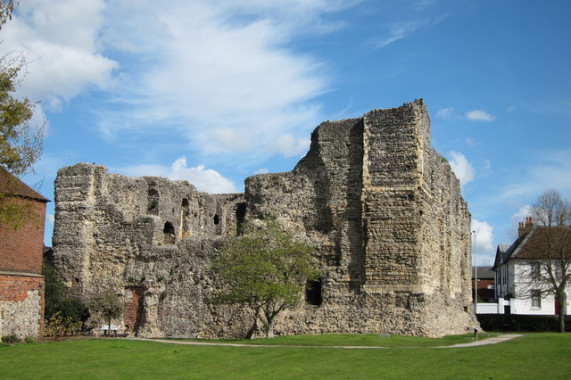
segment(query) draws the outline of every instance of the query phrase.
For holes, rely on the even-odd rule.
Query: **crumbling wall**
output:
[[[285,224],[304,231],[315,243],[320,264],[326,271],[322,286],[323,303],[319,307],[307,306],[289,312],[284,324],[284,333],[357,332],[400,333],[433,336],[463,332],[477,323],[470,311],[470,234],[470,214],[460,194],[460,186],[449,165],[430,145],[430,120],[423,102],[417,101],[398,108],[372,111],[357,119],[323,123],[313,132],[310,152],[292,172],[251,177],[245,182],[249,218],[262,218],[267,214],[275,215]],[[297,201],[299,208],[293,206]]]
[[[197,315],[208,308],[203,293],[213,289],[205,273],[208,267],[206,253],[211,252],[218,239],[234,234],[244,217],[243,194],[211,195],[199,192],[187,182],[154,177],[134,178],[109,173],[103,166],[79,164],[59,170],[56,182],[56,212],[54,232],[54,263],[72,293],[86,300],[102,290],[112,290],[124,298],[126,310],[124,325],[129,332],[147,336],[198,334],[197,324],[210,323],[210,319]]]
[[[208,272],[209,258],[223,239],[235,235],[244,221],[257,223],[271,216],[313,244],[317,263],[323,271],[318,298],[286,312],[277,323],[276,332],[285,334],[334,332],[383,333],[436,336],[467,331],[475,322],[470,309],[470,214],[460,194],[459,184],[448,164],[430,145],[430,121],[424,102],[416,101],[398,108],[371,111],[360,118],[323,123],[313,131],[310,151],[291,172],[257,175],[246,179],[246,194],[212,195],[201,193],[188,183],[157,178],[132,178],[109,174],[104,167],[82,164],[60,170],[56,182],[56,215],[54,241],[56,264],[71,288],[85,298],[102,288],[113,289],[124,297],[127,308],[124,324],[143,336],[243,336],[251,324],[251,312],[242,308],[214,306],[208,301],[216,285]]]

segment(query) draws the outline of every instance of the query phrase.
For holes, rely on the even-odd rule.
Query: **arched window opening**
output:
[[[319,306],[321,305],[323,300],[322,297],[322,279],[316,280],[308,280],[306,284],[306,302],[309,304]]]
[[[163,231],[164,237],[164,244],[174,244],[175,242],[175,231],[174,226],[169,221],[165,222]]]
[[[190,235],[190,212],[189,201],[186,197],[182,200],[181,209],[181,215],[180,232],[181,238],[186,237]]]
[[[246,203],[238,203],[236,207],[236,213],[237,231],[238,235],[241,235],[243,231],[243,225],[245,220],[246,212]]]
[[[218,214],[215,214],[214,216],[214,220],[213,220],[215,225],[218,225],[219,223],[219,218]]]
[[[150,187],[148,191],[148,206],[147,210],[149,214],[154,215],[158,215],[159,211],[159,193],[157,189],[155,188]]]

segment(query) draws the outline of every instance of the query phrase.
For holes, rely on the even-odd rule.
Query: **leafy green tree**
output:
[[[17,176],[26,173],[42,154],[43,128],[36,129],[30,123],[36,105],[27,98],[16,99],[13,95],[18,83],[18,76],[24,62],[3,57],[0,61],[0,165],[8,171]]]
[[[90,317],[88,308],[80,300],[68,297],[67,290],[61,277],[49,260],[44,259],[42,273],[44,277],[45,288],[45,313],[46,327],[45,332],[46,336],[59,336],[62,332],[68,335],[72,332],[76,332],[80,330],[84,323]]]
[[[42,271],[42,275],[44,276],[44,282],[45,286],[44,290],[45,300],[45,314],[46,320],[48,319],[59,310],[59,305],[65,298],[65,291],[66,291],[64,283],[58,272],[48,260],[44,259]]]
[[[0,57],[0,168],[16,176],[22,175],[30,170],[32,166],[39,158],[43,149],[43,135],[44,125],[37,127],[30,124],[33,114],[36,105],[25,97],[18,99],[13,96],[19,81],[18,76],[25,63],[23,58],[8,56]],[[13,201],[10,183],[4,183],[0,192],[0,221],[8,224],[14,228],[20,227],[30,212],[21,204]],[[0,28],[10,19],[16,3],[12,1],[0,0]],[[8,177],[2,176],[3,182]],[[15,182],[11,185],[16,186]]]
[[[29,123],[33,115],[35,105],[27,98],[15,99],[13,95],[19,82],[18,76],[24,64],[23,58],[14,58],[9,55],[0,58],[0,165],[8,171],[17,176],[26,173],[42,153],[43,128],[33,128]],[[10,19],[17,2],[0,0],[0,28]]]
[[[112,292],[108,291],[99,294],[94,297],[91,301],[89,305],[90,310],[97,314],[101,315],[107,323],[108,331],[112,330],[111,329],[111,324],[112,320],[121,316],[124,310],[124,304],[120,300],[118,296]]]
[[[258,319],[262,322],[267,338],[273,338],[275,319],[280,312],[287,308],[299,304],[302,299],[302,294],[307,280],[316,280],[319,276],[319,272],[314,265],[311,254],[313,249],[308,245],[295,239],[293,234],[284,230],[276,221],[269,221],[264,229],[249,227],[244,235],[228,240],[212,259],[211,269],[221,284],[220,292],[214,297],[214,302],[220,304],[240,304],[250,307],[254,311],[255,317],[252,330],[256,327]]]
[[[14,8],[17,4],[17,1],[16,3],[12,0],[0,0],[0,28],[9,20],[11,19]]]

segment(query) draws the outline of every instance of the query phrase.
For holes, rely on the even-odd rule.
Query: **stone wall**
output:
[[[470,311],[470,214],[460,194],[460,186],[448,163],[430,147],[429,117],[422,100],[398,108],[372,111],[359,118],[321,124],[313,133],[310,151],[291,172],[259,175],[246,179],[246,194],[209,195],[199,192],[189,183],[152,177],[134,178],[109,174],[104,167],[84,164],[61,169],[56,180],[56,215],[54,237],[55,263],[72,290],[86,299],[102,289],[112,289],[123,296],[127,307],[123,322],[131,331],[144,336],[243,336],[251,324],[251,312],[242,308],[213,306],[208,301],[215,286],[208,273],[209,257],[223,239],[236,234],[245,220],[255,223],[271,216],[313,244],[316,258],[324,274],[321,280],[321,303],[317,305],[303,303],[298,308],[287,311],[277,323],[275,332],[286,334],[337,332],[384,333],[435,336],[464,332],[477,323]]]
[[[14,335],[20,338],[41,336],[43,323],[44,293],[44,282],[42,276],[24,275],[12,273],[0,272],[0,337]]]

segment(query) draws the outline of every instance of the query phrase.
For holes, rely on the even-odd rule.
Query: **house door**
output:
[[[558,301],[556,299],[555,304],[555,315],[559,315],[560,311],[560,306]]]

